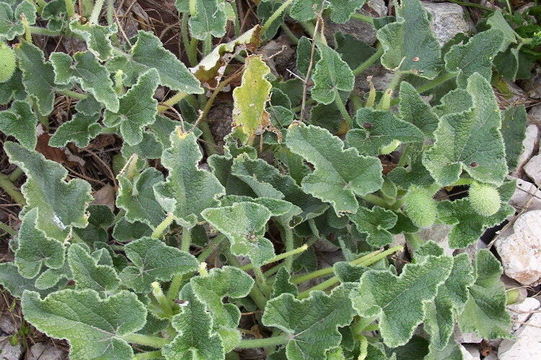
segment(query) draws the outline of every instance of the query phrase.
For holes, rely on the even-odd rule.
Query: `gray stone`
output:
[[[500,360],[520,360],[539,359],[541,352],[541,313],[534,313],[522,328],[515,333],[515,339],[507,339],[503,340],[498,350],[498,356]]]
[[[526,127],[525,137],[522,143],[522,151],[517,161],[516,170],[512,173],[516,176],[521,173],[523,167],[533,155],[534,151],[539,145],[539,128],[535,124],[531,124]]]
[[[21,358],[22,352],[22,348],[21,344],[13,345],[11,345],[8,338],[5,338],[0,340],[0,349],[1,359],[4,360],[18,360]]]
[[[516,179],[516,189],[510,200],[510,204],[514,207],[519,211],[541,210],[541,191],[533,184],[529,182],[525,181],[521,179]]]
[[[541,186],[541,155],[537,155],[533,157],[532,157],[524,167],[524,170],[527,176],[533,180],[537,186]]]
[[[449,41],[456,35],[460,33],[467,33],[473,31],[474,27],[470,19],[466,20],[464,9],[459,5],[452,3],[437,3],[422,1],[423,5],[427,11],[432,16],[431,25],[432,29],[437,40],[442,45]]]
[[[541,307],[541,303],[536,299],[530,297],[519,303],[507,306],[513,322],[513,326],[512,328],[513,332],[517,331],[518,329],[522,327],[525,322],[530,318],[533,313]]]
[[[479,349],[479,347],[475,345],[460,345],[460,348],[463,356],[463,360],[479,360],[481,357]]]
[[[453,227],[448,225],[442,224],[435,224],[429,228],[421,229],[418,234],[421,239],[425,241],[431,240],[435,242],[444,249],[444,255],[453,255],[454,250],[449,247],[448,239],[449,233]]]
[[[541,210],[535,210],[524,213],[517,218],[513,226],[513,234],[506,236],[501,236],[495,243],[496,248],[501,258],[505,273],[509,277],[516,280],[523,285],[528,285],[535,286],[541,282],[541,251]]]
[[[475,333],[462,333],[458,327],[455,330],[454,337],[456,341],[457,342],[463,344],[476,344],[480,343],[484,340],[483,339]]]
[[[26,360],[54,360],[67,359],[67,352],[61,349],[55,347],[48,344],[41,343],[37,343],[32,346],[27,354]]]

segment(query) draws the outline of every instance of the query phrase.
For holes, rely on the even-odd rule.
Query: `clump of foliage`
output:
[[[470,37],[460,35],[441,48],[430,28],[429,17],[419,0],[401,0],[394,17],[372,18],[357,13],[365,0],[271,0],[256,2],[262,25],[241,33],[235,2],[220,0],[176,0],[189,69],[151,32],[141,31],[127,42],[110,15],[99,24],[103,0],[81,10],[70,0],[35,1],[0,0],[0,103],[9,106],[0,113],[0,131],[16,140],[3,144],[10,161],[27,176],[20,194],[6,176],[0,178],[2,187],[23,206],[20,227],[10,244],[15,261],[0,264],[0,283],[21,301],[24,319],[46,335],[69,341],[71,359],[233,359],[239,349],[264,348],[268,359],[400,359],[412,354],[415,359],[463,359],[453,335],[454,327],[488,338],[508,337],[510,324],[499,262],[488,250],[479,250],[473,258],[459,251],[452,257],[433,241],[422,242],[417,232],[436,223],[451,227],[448,246],[460,250],[474,243],[487,228],[499,224],[515,211],[507,204],[515,185],[505,177],[516,164],[526,117],[523,106],[500,110],[491,85],[495,60],[507,53],[514,54],[520,39],[499,11],[488,15],[487,28]],[[68,177],[67,169],[36,151],[38,122],[46,129],[57,97],[69,98],[74,103],[70,119],[53,132],[48,145],[85,147],[100,134],[116,134],[124,143],[116,159],[116,208],[91,204],[91,184],[83,179]],[[287,32],[296,44],[298,78],[286,80],[270,70],[266,58],[256,53],[259,46],[280,31]],[[222,150],[216,147],[206,118],[217,95],[233,85],[234,125]],[[334,42],[322,35],[323,21],[345,23],[353,17],[369,22],[377,29],[378,47],[373,48],[341,33]],[[395,75],[385,91],[359,94],[354,79],[378,62]],[[33,36],[61,36],[83,40],[87,49],[71,55],[57,51],[47,54],[33,43]],[[314,243],[323,241],[341,249],[344,260],[318,270]],[[404,248],[393,244],[394,236],[401,234],[408,240],[408,264],[396,267],[391,256]],[[310,36],[298,39],[288,26],[292,21],[302,25]],[[230,42],[215,43],[231,25],[237,35]],[[161,103],[155,97],[158,87],[174,93]],[[470,186],[469,197],[448,195]]]

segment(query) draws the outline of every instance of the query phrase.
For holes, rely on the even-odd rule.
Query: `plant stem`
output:
[[[115,0],[107,0],[107,12],[106,16],[108,25],[110,26],[113,24],[114,20],[114,12],[115,14],[114,8],[114,4]]]
[[[404,248],[401,246],[397,246],[384,251],[379,253],[369,258],[364,261],[354,261],[350,262],[350,264],[362,266],[369,266],[373,264],[398,251],[400,251]],[[308,297],[312,291],[317,290],[325,290],[341,281],[335,275],[327,280],[311,288],[299,293],[298,298],[301,299]],[[333,269],[331,266],[331,273]]]
[[[387,208],[385,209],[389,208],[389,204],[382,198],[377,195],[373,194],[367,194],[367,195],[360,197],[364,200],[380,207]]]
[[[353,121],[340,95],[339,91],[335,88],[335,104],[343,117],[347,124],[350,130],[353,126]]]
[[[354,75],[357,76],[359,75],[372,66],[383,54],[383,48],[379,45],[375,53],[373,54],[366,60],[353,70]]]
[[[350,16],[354,19],[355,19],[372,24],[374,23],[373,18],[369,16],[364,15],[359,13],[355,13]]]
[[[166,217],[154,230],[151,235],[152,238],[159,239],[168,228],[175,219],[175,216],[171,213],[169,213]]]
[[[206,260],[219,246],[225,238],[225,236],[223,235],[219,235],[212,239],[207,246],[197,257],[198,261],[202,262]]]
[[[218,152],[218,147],[216,144],[210,128],[207,122],[200,122],[199,124],[199,128],[202,132],[202,138],[204,141],[204,145],[208,156],[219,153]]]
[[[79,100],[83,100],[87,98],[88,96],[88,95],[75,92],[75,91],[70,90],[56,89],[56,92],[63,95]]]
[[[94,6],[92,10],[91,17],[90,15],[89,22],[91,24],[96,24],[99,22],[99,18],[104,4],[104,0],[95,0]]]
[[[212,36],[210,35],[208,36],[207,36],[203,42],[203,56],[205,56],[209,54],[212,50]]]
[[[197,53],[191,44],[189,37],[189,18],[187,14],[183,14],[182,16],[180,34],[181,32],[181,37],[185,51],[187,55],[190,66],[194,67],[197,63]]]
[[[286,259],[298,254],[299,254],[307,250],[308,246],[305,244],[300,247],[284,253],[278,255],[270,259],[263,264],[264,265],[279,261],[283,259]],[[251,263],[243,266],[240,266],[240,269],[247,271],[251,270],[255,267]]]
[[[129,343],[152,347],[155,348],[161,348],[170,342],[170,340],[163,338],[154,336],[150,336],[141,334],[129,334],[121,337]]]
[[[280,335],[272,337],[260,339],[249,339],[241,340],[237,347],[238,349],[259,348],[263,347],[280,345],[285,344],[289,341],[288,337],[284,335]]]
[[[445,73],[429,81],[423,85],[418,88],[417,91],[421,94],[434,88],[438,86],[455,77],[457,75],[453,73]]]
[[[288,37],[293,44],[293,45],[297,45],[299,40],[297,37],[291,30],[287,25],[287,24],[284,23],[280,25],[280,26],[282,30]]]
[[[405,237],[408,245],[415,251],[425,242],[419,237],[419,235],[412,233],[405,233]]]
[[[22,169],[21,168],[17,168],[8,176],[10,181],[13,182],[17,181],[24,173]]]
[[[158,111],[161,113],[165,112],[165,111],[174,106],[186,97],[189,94],[182,92],[178,92],[162,104],[158,106]]]
[[[167,291],[167,298],[171,301],[175,300],[178,296],[181,288],[184,282],[184,276],[179,274],[178,274],[173,277],[173,278]]]
[[[266,20],[261,29],[261,33],[264,34],[269,29],[273,22],[279,18],[287,8],[291,4],[292,4],[294,0],[287,0]]]
[[[450,2],[463,6],[477,8],[488,11],[492,11],[495,9],[491,9],[480,4],[470,2],[455,0],[447,0]]]
[[[292,229],[287,225],[289,224],[281,224],[282,226],[284,238],[285,246],[286,253],[289,253],[295,250],[294,247],[295,246],[294,241],[293,233]],[[288,271],[291,271],[293,263],[293,257],[289,256],[289,257],[285,258],[285,266]]]
[[[190,248],[192,241],[192,236],[191,229],[186,227],[183,227],[182,237],[181,246],[181,250],[186,252],[188,253],[190,252]]]
[[[161,351],[152,351],[154,352],[149,352],[139,353],[134,355],[134,360],[143,360],[158,359],[162,358],[162,354]]]
[[[66,12],[68,18],[72,18],[75,14],[74,4],[73,0],[64,0],[65,4]]]
[[[25,198],[9,178],[10,177],[4,174],[0,174],[0,187],[17,203],[23,206],[26,204]]]
[[[58,36],[62,35],[62,32],[51,30],[49,29],[36,26],[29,26],[28,28],[33,35],[53,36]]]
[[[153,282],[152,285],[152,293],[154,297],[158,303],[160,307],[164,312],[166,314],[171,317],[173,316],[174,312],[173,313],[172,302],[164,294],[160,285],[158,282]]]
[[[1,230],[12,236],[15,236],[17,233],[17,231],[16,231],[8,225],[2,222],[0,222],[0,230]]]
[[[266,296],[264,295],[256,284],[251,288],[249,295],[251,299],[255,302],[259,309],[264,309],[266,304],[267,300]],[[223,253],[229,263],[234,266],[240,268],[240,264],[236,257],[231,253],[229,249],[228,249]]]

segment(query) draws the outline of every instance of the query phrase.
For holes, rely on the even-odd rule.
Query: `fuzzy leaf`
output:
[[[443,256],[439,257],[427,257],[425,261],[419,264],[407,264],[399,277],[387,271],[369,271],[363,274],[360,280],[358,288],[351,293],[353,306],[362,317],[378,317],[382,337],[385,344],[390,347],[396,347],[406,344],[412,336],[415,329],[424,319],[423,304],[431,301],[436,297],[438,288],[447,278],[451,271],[453,263],[452,258]],[[408,309],[407,313],[403,309]]]
[[[360,154],[376,156],[380,154],[381,149],[397,140],[404,143],[422,142],[424,138],[422,132],[415,126],[405,121],[401,120],[388,111],[375,110],[367,108],[362,108],[357,112],[355,121],[362,128],[350,130],[347,135],[347,143],[358,150]]]
[[[73,116],[72,120],[64,123],[59,127],[57,129],[49,141],[49,146],[59,147],[63,147],[70,142],[73,142],[77,147],[82,148],[86,147],[90,142],[93,139],[101,132],[103,128],[98,122],[100,118],[100,114],[86,115],[82,113],[77,113]]]
[[[147,224],[152,227],[156,227],[165,217],[164,211],[156,200],[153,189],[154,185],[163,181],[163,175],[157,170],[153,168],[149,168],[132,178],[121,173],[117,178],[119,182],[119,189],[116,204],[119,208],[126,210],[125,218],[131,222],[139,221]]]
[[[237,87],[233,90],[234,107],[233,112],[233,118],[235,126],[242,132],[243,138],[248,139],[253,138],[257,131],[263,128],[269,124],[269,115],[265,109],[266,104],[270,97],[270,91],[272,86],[266,77],[270,72],[270,69],[263,60],[261,56],[249,56],[245,62],[245,69],[242,78],[241,86]]]
[[[136,43],[132,48],[128,57],[121,56],[113,59],[109,66],[111,71],[123,70],[126,74],[130,82],[135,82],[135,79],[142,73],[150,69],[155,69],[159,75],[154,77],[159,84],[164,85],[175,91],[185,92],[191,94],[199,94],[204,92],[198,81],[189,71],[183,63],[172,53],[164,48],[160,39],[150,32],[139,31]]]
[[[153,123],[157,114],[157,102],[154,98],[154,93],[158,85],[159,76],[156,70],[151,69],[141,75],[137,83],[125,94],[120,99],[120,103],[118,112],[105,111],[104,124],[108,126],[120,125],[120,132],[125,142],[131,145],[135,145],[142,141],[143,137],[143,127]]]
[[[24,15],[30,24],[34,24],[36,20],[36,10],[35,6],[32,2],[24,1],[19,1],[15,2],[11,1],[6,2],[2,1],[0,4],[0,41],[5,40],[12,41],[16,36],[24,34],[24,27],[20,19]]]
[[[315,197],[332,204],[337,215],[343,212],[355,213],[359,206],[356,195],[362,196],[380,189],[383,182],[381,174],[382,168],[381,164],[377,158],[359,155],[356,149],[351,148],[344,150],[344,144],[339,138],[334,136],[326,130],[315,126],[296,125],[288,130],[286,144],[292,152],[301,156],[313,165],[315,170],[302,180],[302,189]]]
[[[98,293],[92,290],[63,290],[51,294],[42,300],[37,292],[24,292],[21,304],[25,318],[40,331],[51,337],[68,340],[70,347],[70,359],[79,360],[99,359],[104,360],[131,360],[133,356],[133,350],[121,337],[135,332],[144,326],[146,319],[146,309],[133,293],[123,291],[103,300],[99,298]]]
[[[433,112],[430,107],[421,97],[414,86],[404,81],[400,85],[399,100],[400,98],[400,115],[403,121],[409,122],[421,130],[426,137],[431,137],[433,133],[436,129],[439,121],[437,116]]]
[[[68,250],[68,254],[67,258],[77,289],[91,289],[100,292],[114,291],[120,285],[120,280],[113,267],[106,265],[99,265],[96,259],[82,246],[78,244],[72,244]]]
[[[367,235],[366,241],[372,246],[377,247],[382,247],[389,244],[393,241],[393,236],[388,230],[394,227],[398,219],[396,214],[391,211],[375,206],[374,208],[370,209],[361,206],[356,213],[348,215],[349,219],[354,223],[358,231]]]
[[[308,21],[314,19],[319,12],[327,7],[328,4],[322,0],[294,0],[294,1],[290,8],[289,15],[294,19],[301,22]]]
[[[38,120],[27,101],[17,101],[12,102],[10,109],[0,112],[0,131],[9,136],[15,137],[22,145],[28,149],[34,149],[37,142],[36,127]]]
[[[298,300],[291,294],[285,293],[268,301],[262,319],[263,325],[276,327],[285,332],[290,340],[285,347],[288,360],[300,360],[304,359],[319,360],[326,360],[325,351],[336,347],[340,344],[342,337],[337,328],[349,325],[353,317],[354,313],[351,307],[351,301],[348,296],[349,289],[341,286],[328,295],[320,291],[314,291],[308,299]]]
[[[138,293],[147,293],[151,291],[151,283],[155,281],[169,281],[175,274],[184,274],[189,272],[196,271],[199,263],[193,256],[176,248],[166,245],[161,240],[145,237],[138,240],[131,242],[124,247],[128,258],[130,259],[133,265],[128,266],[119,274],[123,284]]]
[[[489,250],[482,249],[477,254],[474,264],[476,279],[475,284],[469,288],[469,292],[468,299],[459,321],[462,332],[476,332],[485,339],[506,338],[510,337],[510,317],[505,308],[506,304],[506,300],[505,289],[500,280],[503,271],[500,263]]]
[[[223,360],[225,357],[224,348],[220,336],[213,329],[213,320],[210,313],[207,312],[205,306],[193,293],[190,287],[186,287],[181,293],[181,299],[187,302],[184,306],[180,307],[180,313],[176,315],[172,318],[172,326],[177,330],[178,334],[170,344],[166,345],[163,349],[163,354],[167,360],[173,360],[184,359],[189,360],[204,359]]]
[[[491,216],[483,216],[479,214],[472,207],[468,197],[453,201],[442,201],[438,202],[438,209],[439,219],[445,223],[454,226],[449,235],[449,244],[451,248],[463,248],[475,242],[487,228],[500,224],[509,216],[515,213],[514,208],[508,204],[508,202],[513,192],[514,182],[508,182],[498,189],[500,193],[502,202],[499,211],[495,214]]]
[[[124,143],[121,150],[121,153],[124,158],[129,158],[133,154],[137,154],[140,159],[157,159],[161,157],[163,151],[163,147],[160,141],[158,140],[153,132],[145,131],[143,134],[143,139],[138,144],[131,146],[128,143]]]
[[[447,71],[452,72],[458,72],[457,82],[459,86],[463,87],[469,84],[468,78],[474,73],[478,73],[490,82],[492,75],[492,62],[494,58],[499,51],[503,40],[503,35],[501,31],[496,29],[492,29],[477,34],[468,40],[467,44],[458,44],[453,46],[445,56],[445,66]]]
[[[195,10],[189,20],[190,32],[193,37],[199,40],[204,40],[211,36],[219,38],[224,36],[226,28],[227,18],[225,13],[223,4],[218,0],[195,0],[194,3]],[[190,4],[191,7],[192,0]]]
[[[352,14],[353,14],[365,4],[366,0],[330,0],[330,18],[333,22],[343,24],[350,20]]]
[[[35,102],[40,114],[47,115],[51,113],[53,109],[55,95],[54,72],[52,65],[45,61],[44,54],[38,47],[26,42],[22,42],[15,50],[18,59],[18,63],[23,75],[23,84],[28,94]]]
[[[312,98],[318,102],[324,104],[329,104],[335,101],[336,97],[340,95],[339,91],[349,92],[353,90],[354,84],[354,77],[353,73],[345,61],[342,60],[337,52],[331,48],[322,44],[318,44],[320,56],[320,60],[316,63],[313,78],[314,85],[311,91]]]
[[[112,35],[117,33],[117,28],[116,24],[111,26],[101,26],[97,24],[86,23],[82,25],[79,21],[75,20],[69,24],[70,30],[84,39],[87,45],[88,51],[89,51],[102,61],[109,60],[113,54],[113,47],[110,39]]]
[[[518,106],[512,106],[503,111],[502,116],[502,133],[504,140],[507,165],[509,169],[516,169],[518,158],[522,152],[523,148],[522,142],[525,136],[525,133],[527,117],[526,111],[524,105],[520,105]]]
[[[72,59],[68,54],[56,52],[50,55],[50,60],[55,72],[55,82],[63,85],[67,85],[71,82],[76,82],[80,84],[82,89],[92,94],[94,98],[112,112],[118,112],[119,108],[119,100],[113,86],[113,82],[110,78],[109,72],[98,60],[91,52],[79,52],[74,55]]]
[[[400,6],[396,8],[397,17],[397,21],[386,25],[377,31],[377,36],[381,43],[384,53],[380,61],[387,69],[406,72],[411,72],[423,78],[432,79],[438,75],[442,68],[440,47],[430,28],[430,24],[427,13],[419,0],[402,0]]]
[[[36,228],[37,213],[37,209],[33,209],[28,212],[25,215],[18,233],[18,246],[15,252],[15,263],[20,274],[24,277],[30,279],[36,277],[40,272],[43,266],[50,268],[57,269],[62,267],[64,263],[64,245],[60,242],[47,238],[44,233]]]
[[[157,200],[167,212],[172,212],[185,226],[192,227],[201,219],[200,215],[203,210],[217,206],[217,197],[224,194],[224,188],[212,173],[198,168],[198,164],[202,157],[195,135],[191,133],[182,133],[179,127],[170,136],[172,147],[164,151],[161,164],[169,170],[169,174],[165,182],[155,185],[154,189]]]
[[[90,193],[91,187],[86,181],[79,179],[73,179],[68,182],[64,180],[68,173],[62,165],[44,158],[41,154],[27,149],[15,143],[5,142],[4,148],[9,157],[11,162],[22,168],[27,176],[27,180],[21,189],[27,202],[24,211],[34,208],[38,208],[37,227],[44,232],[46,236],[62,242],[66,239],[72,227],[85,228],[88,222],[85,212],[88,204],[92,199]]]
[[[246,202],[242,202],[226,207],[206,209],[202,214],[203,218],[228,238],[231,243],[231,252],[235,255],[243,255],[249,257],[252,262],[255,266],[261,266],[275,255],[272,243],[264,237],[265,230],[265,226],[270,219],[272,214],[265,206],[254,203]]]
[[[500,134],[501,118],[497,101],[490,85],[480,74],[474,74],[468,80],[467,90],[472,97],[473,107],[465,112],[446,115],[440,118],[440,124],[434,134],[436,141],[433,147],[424,153],[423,163],[437,182],[444,187],[458,180],[463,168],[473,178],[479,181],[496,185],[501,185],[508,172],[502,135]]]

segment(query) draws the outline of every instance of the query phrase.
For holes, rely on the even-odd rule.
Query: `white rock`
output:
[[[541,313],[534,313],[524,326],[515,334],[516,338],[514,339],[505,339],[501,344],[498,350],[498,356],[500,360],[533,360],[541,358]]]
[[[510,204],[514,207],[519,211],[541,210],[541,191],[533,184],[529,182],[525,181],[521,179],[515,178],[516,182],[516,189],[510,200]]]
[[[448,241],[448,237],[452,227],[448,225],[442,224],[435,224],[429,228],[421,229],[418,234],[421,239],[425,241],[431,240],[437,243],[441,247],[443,248],[445,255],[453,255],[454,250],[449,247]]]
[[[507,306],[513,322],[513,332],[521,328],[523,324],[529,319],[533,312],[540,308],[541,304],[538,299],[533,298],[529,297],[520,303],[515,304]]]
[[[526,174],[527,174],[529,178],[533,179],[536,185],[541,186],[541,155],[537,155],[533,157],[532,157],[524,167],[524,170]]]
[[[450,3],[436,3],[423,1],[422,3],[425,8],[432,16],[431,27],[438,42],[442,45],[449,41],[457,34],[471,32],[474,28],[472,22],[466,20],[464,11],[462,7],[456,4]]]
[[[45,344],[41,343],[37,343],[31,347],[27,355],[27,360],[54,360],[67,359],[67,353],[61,349]]]
[[[4,360],[19,360],[22,354],[22,348],[21,344],[13,345],[11,345],[8,338],[4,338],[0,343],[0,349],[1,359]]]
[[[541,105],[537,105],[537,106],[532,107],[528,113],[530,122],[538,124],[538,125],[541,124]]]
[[[454,337],[457,343],[466,344],[476,344],[480,343],[484,340],[483,339],[475,333],[462,333],[458,327],[456,329],[455,327]]]
[[[480,353],[478,346],[472,345],[460,345],[460,348],[463,356],[463,360],[479,360],[481,356]]]
[[[525,137],[522,143],[523,150],[519,157],[517,161],[517,166],[514,174],[519,174],[522,168],[528,161],[532,156],[534,151],[537,147],[539,142],[539,128],[535,124],[531,124],[526,127]]]
[[[495,244],[503,265],[505,273],[508,277],[512,278],[524,285],[530,285],[535,286],[540,282],[541,278],[541,210],[537,210],[527,212],[517,218],[513,226],[514,234],[500,237]]]

